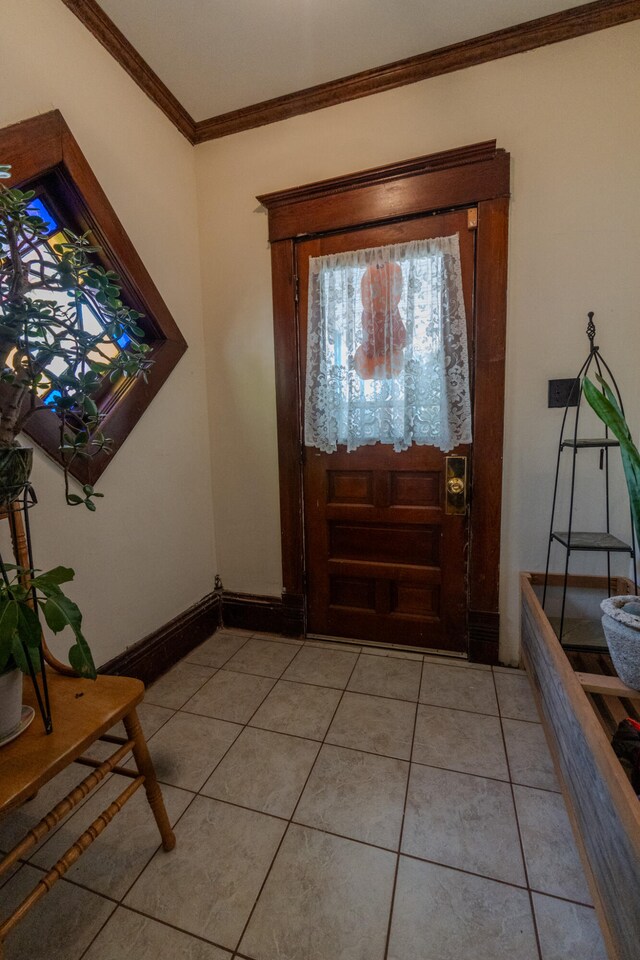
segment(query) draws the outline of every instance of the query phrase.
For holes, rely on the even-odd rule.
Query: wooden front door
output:
[[[467,596],[468,517],[445,512],[445,454],[435,447],[412,445],[410,449],[397,454],[391,445],[377,443],[348,453],[343,446],[330,455],[308,446],[305,451],[303,475],[305,558],[307,585],[307,633],[462,652],[468,647]],[[309,258],[351,250],[459,234],[471,370],[473,366],[473,307],[475,236],[466,209],[302,241],[295,245],[300,294],[299,314],[301,382],[305,380],[308,270]],[[468,457],[471,464],[471,446],[460,446],[448,454]]]

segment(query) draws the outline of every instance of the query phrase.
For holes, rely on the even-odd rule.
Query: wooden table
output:
[[[48,680],[54,727],[50,735],[45,735],[30,682],[25,681],[24,702],[36,708],[36,716],[27,731],[15,740],[0,749],[0,817],[21,805],[69,764],[75,761],[95,769],[51,810],[0,862],[0,875],[5,872],[33,847],[111,773],[119,774],[130,780],[126,788],[80,836],[9,917],[0,923],[0,959],[3,955],[2,944],[9,932],[82,854],[142,784],[166,850],[172,850],[175,842],[146,742],[135,709],[144,698],[144,686],[140,681],[123,677],[101,676],[95,681],[63,676],[51,671]],[[118,747],[110,757],[102,762],[82,755],[98,739]],[[112,736],[107,732],[122,719],[127,738]],[[119,766],[130,750],[134,754],[135,770]]]

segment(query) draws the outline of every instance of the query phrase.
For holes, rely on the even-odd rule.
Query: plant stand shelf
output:
[[[614,552],[627,553],[633,556],[633,547],[608,532],[580,531],[574,531],[570,533],[566,531],[553,531],[550,537],[571,551],[596,551],[609,553]]]
[[[542,610],[547,609],[547,588],[557,576],[551,572],[552,548],[560,546],[564,550],[561,610],[556,631],[561,644],[567,649],[584,649],[584,645],[576,644],[564,632],[575,633],[573,624],[568,624],[566,614],[567,591],[570,582],[569,567],[573,555],[577,553],[605,554],[606,560],[607,582],[604,595],[611,596],[614,577],[612,573],[612,555],[628,554],[632,561],[635,580],[632,593],[638,594],[636,571],[636,544],[631,511],[629,515],[630,527],[630,543],[611,534],[610,464],[609,451],[620,446],[618,439],[609,435],[609,427],[604,424],[604,436],[579,436],[581,405],[584,394],[584,382],[588,374],[606,377],[610,381],[619,406],[623,410],[622,399],[614,376],[595,343],[596,329],[593,319],[594,313],[589,312],[586,332],[589,342],[589,354],[581,367],[564,410],[558,447],[542,603]],[[599,521],[606,529],[582,531],[573,529],[576,500],[577,478],[582,469],[579,465],[584,459],[578,455],[580,450],[600,450],[599,467],[603,474],[602,506],[605,516]],[[559,510],[559,490],[567,485],[561,481],[563,454],[569,452],[570,476],[568,514],[565,519],[567,530],[557,530],[556,519]],[[569,424],[571,408],[575,410],[572,427]],[[586,647],[595,649],[593,635]],[[598,649],[607,649],[603,636]],[[589,516],[597,516],[590,504]]]
[[[55,720],[54,732],[46,736],[38,717],[20,737],[0,749],[0,818],[36,794],[38,790],[73,761],[95,769],[51,810],[0,862],[0,876],[14,865],[111,773],[119,774],[130,781],[125,789],[81,835],[8,918],[0,922],[0,959],[3,955],[3,942],[12,929],[82,854],[140,787],[144,787],[165,850],[173,849],[175,842],[146,742],[135,709],[144,698],[144,685],[137,679],[101,675],[95,681],[63,676],[50,671],[48,678],[50,698]],[[118,747],[107,760],[101,762],[82,755],[98,739]],[[33,706],[35,699],[32,684],[24,683],[24,702]],[[108,731],[123,720],[127,738],[110,735]],[[119,765],[131,750],[136,768],[130,769]]]
[[[640,915],[638,896],[640,888],[640,803],[613,749],[601,718],[597,715],[592,698],[601,696],[612,703],[639,703],[640,693],[626,686],[618,678],[574,671],[544,611],[534,588],[544,585],[544,574],[523,572],[521,581],[522,653],[567,806],[574,833],[599,919],[610,960],[637,960],[640,940]],[[600,589],[608,582],[606,577],[570,577],[566,586]]]

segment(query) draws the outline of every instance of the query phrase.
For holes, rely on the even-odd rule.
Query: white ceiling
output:
[[[201,120],[315,85],[475,37],[587,2],[576,0],[134,0],[98,0],[103,9],[195,120]]]

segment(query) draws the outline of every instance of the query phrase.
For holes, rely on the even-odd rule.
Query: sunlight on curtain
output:
[[[439,447],[444,452],[472,440],[467,341],[458,235],[312,258],[309,262],[309,302],[305,404],[305,444],[333,453],[343,443],[349,452],[362,445],[380,442],[393,445],[398,453],[414,443]]]

